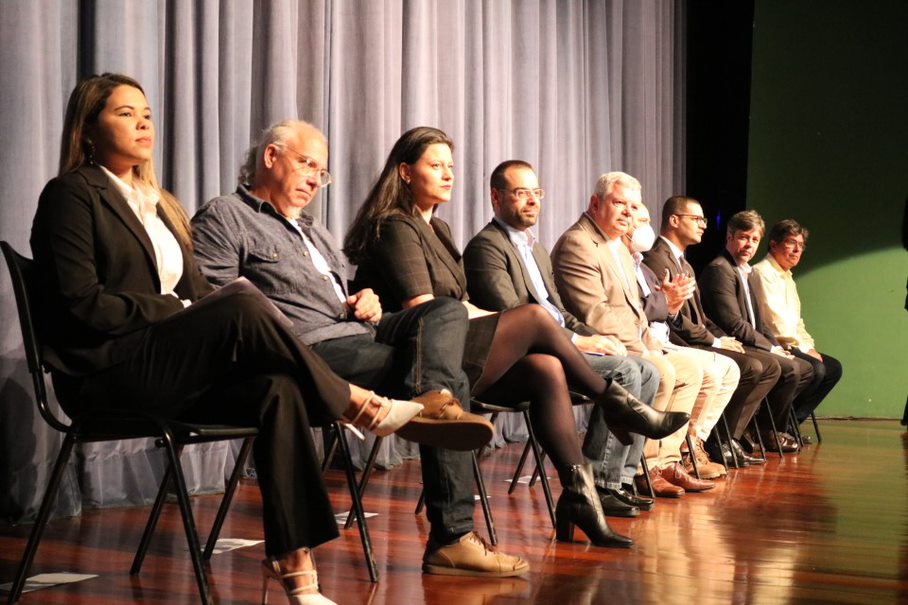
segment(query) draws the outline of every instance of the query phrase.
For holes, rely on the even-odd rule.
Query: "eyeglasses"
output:
[[[700,226],[706,227],[708,224],[706,217],[698,215],[692,214],[683,214],[677,213],[674,215],[681,217],[686,217],[693,218],[697,224],[702,225]]]
[[[806,242],[804,242],[792,239],[786,239],[781,242],[783,246],[787,248],[792,249],[800,248],[802,251],[806,249]]]
[[[331,184],[333,180],[329,172],[325,169],[321,168],[317,161],[297,151],[288,145],[281,145],[297,156],[297,162],[295,169],[304,176],[318,176],[318,187],[326,187]]]
[[[515,188],[510,190],[506,189],[499,189],[499,191],[503,191],[508,193],[512,193],[518,200],[525,201],[531,197],[533,197],[538,200],[544,199],[545,193],[543,189],[539,188],[535,189],[523,188]]]

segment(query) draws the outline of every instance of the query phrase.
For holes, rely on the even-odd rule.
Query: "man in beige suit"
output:
[[[660,374],[660,387],[653,407],[657,409],[690,412],[716,395],[716,385],[703,389],[703,369],[695,360],[663,349],[661,343],[649,330],[647,317],[641,305],[633,260],[621,238],[632,226],[631,204],[641,204],[641,185],[634,177],[618,171],[600,176],[588,208],[575,224],[564,233],[554,247],[552,255],[556,284],[566,308],[598,333],[618,337],[630,354],[644,356],[657,366]],[[688,491],[704,491],[715,486],[711,481],[699,480],[687,473],[681,463],[680,449],[688,430],[686,426],[667,438],[648,442],[645,451],[654,490],[658,496],[677,497]]]

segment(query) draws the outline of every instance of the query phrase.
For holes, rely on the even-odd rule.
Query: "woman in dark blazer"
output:
[[[345,241],[345,252],[357,266],[357,285],[372,287],[388,309],[412,307],[442,295],[465,301],[471,319],[463,365],[471,380],[472,394],[493,404],[512,405],[528,400],[536,434],[557,468],[563,491],[556,508],[557,539],[571,541],[575,523],[595,545],[629,547],[632,541],[611,531],[606,521],[588,466],[584,466],[567,386],[587,396],[603,408],[611,429],[626,436],[628,430],[656,438],[672,433],[687,421],[688,414],[658,412],[635,399],[616,383],[605,380],[590,368],[582,355],[540,305],[527,305],[498,314],[481,310],[468,302],[466,280],[459,251],[453,243],[448,225],[433,215],[437,205],[450,200],[453,183],[452,141],[440,130],[420,126],[404,133],[395,144],[379,178],[357,214]]]
[[[59,176],[48,183],[41,195],[30,238],[40,290],[40,322],[47,347],[45,352],[60,403],[73,417],[92,408],[136,408],[179,419],[215,423],[259,426],[254,452],[262,498],[267,559],[263,563],[263,575],[279,580],[292,603],[329,604],[333,602],[320,595],[310,549],[339,535],[311,439],[310,425],[321,425],[342,417],[381,434],[390,433],[423,408],[415,403],[389,401],[339,379],[315,354],[296,340],[253,288],[203,297],[212,291],[190,254],[189,222],[177,201],[157,184],[152,165],[154,129],[147,100],[139,84],[126,76],[106,74],[81,80],[70,97],[64,125]]]

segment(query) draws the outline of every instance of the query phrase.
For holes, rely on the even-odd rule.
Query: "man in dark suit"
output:
[[[705,311],[723,331],[733,336],[744,345],[745,350],[766,365],[778,364],[781,372],[780,379],[767,396],[776,427],[781,431],[787,427],[794,399],[801,394],[813,380],[813,371],[809,363],[794,356],[783,348],[764,324],[758,301],[763,298],[761,283],[753,273],[749,262],[755,254],[765,229],[763,220],[756,211],[748,210],[735,213],[728,222],[725,250],[704,268],[698,281]],[[793,451],[798,448],[792,437],[783,433],[780,440],[783,451]],[[770,434],[763,437],[768,449],[778,447]],[[769,412],[763,410],[760,415],[766,416]],[[764,428],[768,426],[764,417]]]
[[[620,341],[597,333],[565,309],[555,286],[550,258],[543,246],[536,241],[530,228],[537,223],[543,194],[532,166],[524,161],[513,160],[500,163],[490,177],[491,202],[495,218],[476,235],[465,248],[463,257],[470,298],[478,307],[499,311],[530,303],[542,305],[564,329],[600,376],[612,378],[641,400],[651,404],[659,384],[659,376],[655,366],[643,359],[629,356]],[[640,506],[648,510],[652,503],[635,496],[623,486],[631,483],[643,449],[644,437],[635,434],[633,445],[625,446],[609,433],[598,407],[592,411],[583,451],[595,471],[596,484],[606,514],[617,516],[637,516]]]
[[[732,358],[738,366],[741,374],[739,384],[726,408],[725,414],[732,436],[731,446],[738,459],[748,464],[759,464],[763,460],[746,455],[739,443],[752,417],[759,408],[762,400],[778,380],[780,371],[777,364],[764,365],[752,355],[748,355],[741,343],[714,324],[704,311],[699,291],[695,290],[693,296],[684,302],[676,318],[670,324],[672,342],[715,352]],[[688,246],[700,243],[707,222],[699,202],[683,196],[675,196],[666,200],[662,215],[661,234],[650,251],[644,253],[644,263],[659,276],[668,271],[671,280],[680,274],[694,277],[694,271],[683,255]],[[707,450],[711,456],[728,455],[720,450],[719,444],[713,439],[708,439]]]

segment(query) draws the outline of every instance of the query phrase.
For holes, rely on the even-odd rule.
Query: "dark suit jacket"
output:
[[[87,166],[51,180],[42,191],[32,228],[31,245],[36,265],[40,296],[39,321],[47,348],[45,352],[49,365],[70,375],[83,375],[107,368],[131,355],[148,327],[182,310],[183,306],[177,297],[161,294],[152,245],[142,224],[100,168]],[[175,290],[181,299],[195,300],[212,290],[189,251],[183,248],[183,275]],[[159,216],[171,227],[159,209]]]
[[[565,326],[569,333],[577,333],[584,336],[589,336],[595,333],[592,329],[566,310],[556,289],[551,262],[548,252],[538,243],[534,243],[532,252],[547,291],[537,292],[521,259],[504,229],[493,221],[486,226],[469,242],[464,251],[463,259],[471,301],[481,308],[496,311],[502,311],[524,304],[539,303],[545,298],[560,311],[565,321]]]
[[[665,295],[662,291],[657,289],[661,286],[661,280],[657,278],[656,274],[645,264],[641,263],[640,268],[648,287],[650,291],[650,295],[644,297],[641,289],[641,304],[649,322],[669,322],[670,320],[668,313],[667,302]]]
[[[432,217],[430,225],[420,218],[401,214],[387,218],[381,226],[378,240],[369,251],[366,260],[358,266],[352,290],[368,287],[373,288],[381,300],[383,309],[390,312],[400,310],[402,301],[423,294],[451,297],[460,300],[467,300],[467,285],[460,254],[453,242],[449,226],[443,220]]]
[[[681,308],[675,322],[670,322],[673,341],[677,344],[686,345],[711,346],[715,339],[727,335],[720,327],[713,323],[704,311],[698,289],[692,298],[687,300]],[[671,280],[681,272],[675,260],[669,245],[661,238],[657,238],[653,248],[644,254],[644,262],[657,276],[662,275],[667,268]],[[684,261],[686,274],[694,276],[693,269]]]
[[[749,274],[747,283],[750,291],[750,301],[755,319],[755,326],[750,324],[744,285],[729,253],[723,249],[723,253],[708,264],[702,271],[698,282],[702,297],[704,309],[724,331],[744,344],[768,351],[779,344],[762,322],[758,301],[763,288],[754,273]]]

